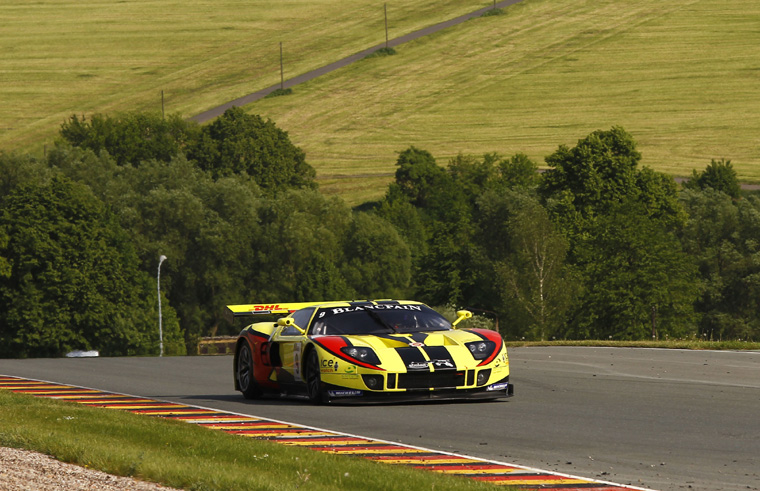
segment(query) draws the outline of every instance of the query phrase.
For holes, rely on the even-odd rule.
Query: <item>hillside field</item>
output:
[[[248,111],[267,115],[288,131],[320,173],[323,190],[349,195],[357,201],[377,197],[393,171],[397,152],[413,145],[430,151],[443,164],[458,153],[481,154],[494,151],[507,156],[522,151],[540,163],[561,144],[573,145],[592,131],[622,125],[638,142],[643,164],[677,176],[689,176],[693,169],[703,170],[712,158],[730,158],[742,181],[758,182],[760,173],[760,4],[748,0],[704,1],[687,0],[657,1],[528,0],[505,10],[505,15],[476,19],[436,35],[398,48],[398,55],[365,61],[297,88],[291,96],[263,100],[251,105]],[[362,179],[341,178],[361,174]]]
[[[646,166],[681,177],[702,169],[714,158],[730,158],[742,181],[760,182],[760,6],[751,0],[629,0],[525,0],[498,15],[477,19],[397,48],[397,55],[368,59],[295,88],[292,95],[258,101],[245,109],[272,118],[306,153],[308,162],[316,168],[322,189],[356,203],[379,197],[392,177],[397,152],[414,145],[432,152],[442,164],[457,154],[525,153],[540,163],[561,144],[572,145],[592,131],[621,125],[636,138]],[[32,5],[22,0],[10,0],[0,5],[0,72],[6,82],[0,88],[0,150],[39,150],[53,138],[60,122],[70,114],[161,109],[161,90],[165,92],[166,110],[188,117],[279,81],[279,40],[285,44],[285,77],[291,77],[384,41],[382,3],[362,1],[347,3],[329,0],[307,2],[214,2],[159,0],[74,2],[70,0],[42,0]],[[391,38],[485,6],[491,2],[431,1],[416,0],[388,6]]]
[[[0,149],[7,151],[41,151],[44,144],[52,141],[62,121],[70,115],[139,110],[161,111],[161,91],[164,91],[165,110],[188,117],[280,81],[279,42],[283,43],[285,74],[289,78],[385,41],[383,3],[370,0],[341,1],[337,0],[213,0],[95,0],[84,2],[73,0],[2,0],[0,8]],[[486,6],[487,2],[467,0],[408,0],[388,7],[389,36],[396,37]]]

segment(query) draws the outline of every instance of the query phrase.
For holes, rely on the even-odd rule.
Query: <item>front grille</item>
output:
[[[464,385],[465,375],[463,371],[447,370],[448,371],[424,372],[417,372],[403,373],[398,375],[398,388],[403,389],[453,388]]]

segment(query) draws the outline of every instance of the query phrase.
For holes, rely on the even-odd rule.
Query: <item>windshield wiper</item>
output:
[[[396,328],[390,325],[375,312],[369,309],[363,310],[374,320],[383,327],[393,332],[397,332]]]

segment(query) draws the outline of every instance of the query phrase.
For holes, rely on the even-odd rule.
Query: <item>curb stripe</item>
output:
[[[178,403],[122,394],[111,393],[93,389],[0,375],[0,389],[30,395],[78,403],[91,407],[126,410],[133,413],[179,420],[231,434],[272,441],[283,444],[301,446],[324,453],[348,455],[389,464],[410,466],[422,470],[453,475],[520,490],[566,491],[591,489],[598,491],[645,490],[640,488],[556,473],[510,464],[437,451],[429,449],[303,426],[290,423]]]

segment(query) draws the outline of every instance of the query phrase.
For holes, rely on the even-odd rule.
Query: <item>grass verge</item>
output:
[[[129,476],[178,488],[194,490],[290,490],[302,487],[317,490],[351,489],[372,490],[388,490],[390,483],[403,483],[405,489],[491,489],[487,485],[466,479],[373,462],[359,458],[332,455],[228,434],[199,427],[191,424],[137,415],[123,411],[94,408],[0,390],[0,445],[42,452],[63,461],[121,476]]]

